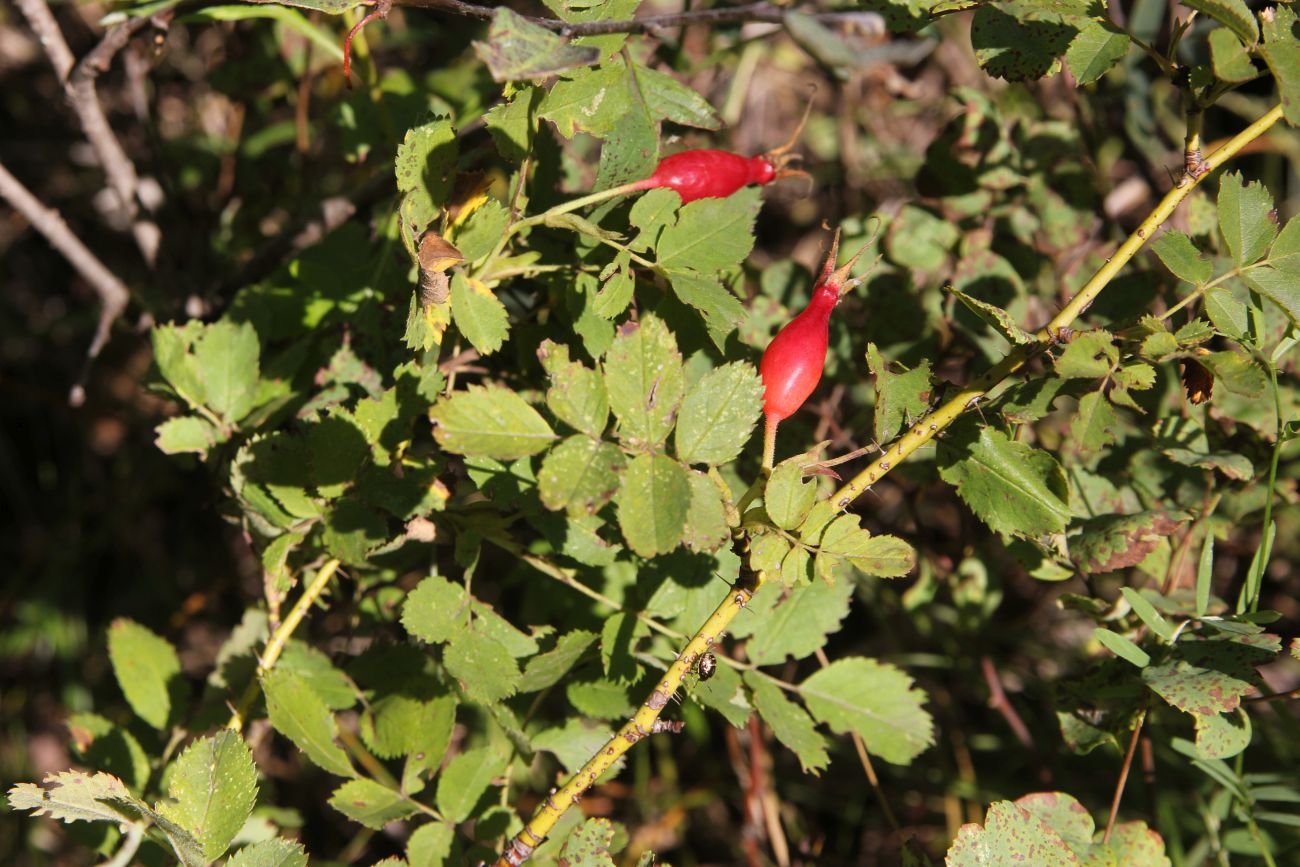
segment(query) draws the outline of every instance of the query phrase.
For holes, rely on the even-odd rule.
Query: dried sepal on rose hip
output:
[[[836,268],[840,234],[837,229],[825,264],[806,308],[780,330],[764,352],[760,365],[760,373],[764,383],[765,445],[764,466],[772,466],[776,427],[780,422],[799,409],[815,389],[821,378],[828,348],[828,330],[830,315],[842,295],[860,283],[860,279],[849,279],[849,275],[864,250],[856,252],[845,265]]]

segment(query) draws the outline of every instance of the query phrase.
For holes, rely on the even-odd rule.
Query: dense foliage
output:
[[[859,5],[710,7],[634,26],[639,0],[546,0],[535,8],[323,0],[237,5],[172,0],[117,9],[91,28],[68,7],[55,16],[87,50],[106,27],[98,94],[144,180],[135,201],[98,196],[99,170],[51,164],[40,140],[78,141],[76,120],[49,111],[61,87],[31,34],[44,0],[25,0],[0,23],[19,51],[2,104],[19,123],[0,156],[132,290],[131,308],[91,370],[86,407],[59,407],[94,330],[85,290],[62,292],[72,273],[36,235],[6,230],[6,433],[0,441],[18,575],[0,609],[6,690],[0,763],[8,792],[0,856],[12,863],[208,863],[564,864],[1287,864],[1300,854],[1296,611],[1300,457],[1300,233],[1294,165],[1300,120],[1300,23],[1290,3],[1045,0],[867,0]],[[812,298],[826,248],[836,274],[824,375],[808,404],[764,412],[763,349]],[[15,211],[68,251],[3,187]]]

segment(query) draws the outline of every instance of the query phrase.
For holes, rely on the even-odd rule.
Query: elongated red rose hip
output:
[[[771,466],[776,430],[779,423],[799,409],[815,389],[822,375],[828,347],[828,328],[830,315],[842,294],[858,283],[846,278],[862,253],[855,254],[845,265],[835,270],[839,238],[837,230],[824,268],[807,307],[779,331],[765,351],[760,364],[760,372],[765,386],[764,407],[766,421],[765,466]]]
[[[721,150],[702,149],[684,151],[662,159],[651,176],[638,184],[641,189],[665,187],[676,191],[684,204],[701,199],[726,197],[751,184],[764,185],[775,179],[779,171],[775,161],[765,156],[747,157]]]
[[[748,157],[726,151],[711,149],[688,150],[663,158],[649,178],[631,185],[632,189],[670,188],[678,193],[683,204],[706,198],[724,198],[749,185],[764,185],[781,178],[795,176],[809,177],[805,171],[788,167],[799,160],[799,155],[790,153],[808,118],[813,103],[809,102],[803,118],[789,140],[783,145],[760,155]]]

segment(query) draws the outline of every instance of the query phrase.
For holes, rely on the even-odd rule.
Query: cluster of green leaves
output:
[[[135,720],[81,712],[69,722],[81,770],[11,790],[13,806],[100,825],[105,853],[123,829],[192,863],[305,864],[302,848],[282,838],[301,818],[258,793],[251,751],[237,730],[210,734],[242,700],[327,780],[329,808],[368,830],[409,822],[403,863],[416,867],[487,859],[523,825],[511,802],[579,769],[633,712],[736,581],[758,572],[766,579],[729,631],[736,653],[689,687],[688,723],[704,708],[739,728],[757,716],[810,774],[829,767],[833,733],[858,735],[870,754],[906,766],[936,740],[924,693],[900,667],[855,654],[812,668],[874,578],[922,574],[903,602],[916,617],[938,594],[940,556],[920,558],[900,536],[870,531],[830,495],[832,474],[815,447],[759,474],[751,441],[763,398],[756,354],[812,282],[788,260],[756,273],[748,263],[763,202],[759,189],[684,204],[668,189],[567,208],[560,188],[606,190],[646,177],[659,158],[665,124],[716,131],[715,110],[625,33],[566,39],[500,6],[460,77],[449,73],[435,99],[395,70],[338,113],[349,157],[375,159],[385,123],[407,131],[391,143],[396,185],[370,229],[347,223],[267,279],[243,288],[220,320],[153,328],[157,385],[181,410],[156,430],[160,449],[204,461],[261,559],[267,592],[222,645],[200,696],[187,689],[174,647],[142,626],[122,620],[109,634],[112,666]],[[1138,722],[1172,732],[1169,744],[1221,788],[1211,812],[1238,818],[1259,851],[1281,851],[1295,815],[1260,806],[1297,800],[1288,783],[1228,766],[1252,741],[1242,697],[1264,686],[1256,670],[1283,652],[1257,602],[1276,527],[1258,517],[1279,495],[1265,467],[1294,436],[1299,393],[1283,374],[1300,314],[1300,219],[1279,227],[1268,190],[1232,174],[1219,180],[1217,202],[1193,197],[1185,222],[1153,239],[1152,256],[1091,311],[1088,328],[1056,334],[1040,366],[978,406],[905,469],[911,480],[946,483],[990,533],[951,571],[972,622],[985,624],[997,602],[990,574],[1012,560],[1039,581],[1081,580],[1090,593],[1064,597],[1069,615],[1098,625],[1082,655],[1102,661],[1057,683],[1055,710],[1064,741],[1078,753],[1122,744]],[[880,220],[846,219],[849,243],[878,231],[867,318],[851,308],[836,316],[828,377],[853,384],[850,426],[885,442],[923,417],[943,394],[934,352],[950,345],[976,368],[1036,339],[1024,329],[1102,262],[1090,228],[1102,204],[1076,128],[1041,116],[1016,96],[955,90],[956,113],[915,166],[919,198]],[[1096,0],[978,3],[971,27],[976,59],[989,74],[1022,81],[1068,67],[1082,85],[1101,80],[1136,44]],[[1118,825],[1105,841],[1077,799],[1054,792],[994,803],[984,827],[966,825],[947,854],[952,865],[1054,857],[1057,863],[1167,864],[1162,838],[1140,821]],[[1205,57],[1185,70],[1197,110],[1269,69],[1294,122],[1300,60],[1291,8],[1255,15],[1237,0],[1197,0]],[[335,561],[345,564],[350,641],[331,655],[296,638],[268,671],[257,654],[280,624],[281,603]],[[1191,537],[1226,538],[1237,523],[1266,527],[1236,608],[1212,597],[1213,542],[1206,542],[1193,593],[1127,584],[1177,586]],[[627,842],[623,826],[569,812],[531,862],[607,866]],[[913,30],[972,4],[942,0],[872,1],[895,29]],[[851,65],[819,20],[791,10],[785,27],[826,66]],[[569,23],[630,17],[637,0],[545,3]],[[1158,63],[1170,73],[1190,31],[1179,25]],[[339,15],[359,4],[305,0],[300,6]],[[1150,306],[1161,284],[1177,300],[1156,317]],[[1283,829],[1276,844],[1258,833],[1259,821]],[[1184,392],[1199,404],[1172,415]]]

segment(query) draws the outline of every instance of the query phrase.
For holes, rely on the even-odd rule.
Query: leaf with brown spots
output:
[[[1209,715],[1231,712],[1239,706],[1241,698],[1260,682],[1256,667],[1272,660],[1281,650],[1281,637],[1267,633],[1203,641],[1184,641],[1176,645],[1168,660],[1143,669],[1142,678],[1150,688],[1176,708],[1195,715]]]
[[[1186,516],[1160,511],[1149,511],[1126,515],[1112,515],[1089,520],[1083,523],[1082,532],[1070,540],[1071,557],[1083,573],[1100,573],[1113,571],[1138,564],[1186,520]]]

